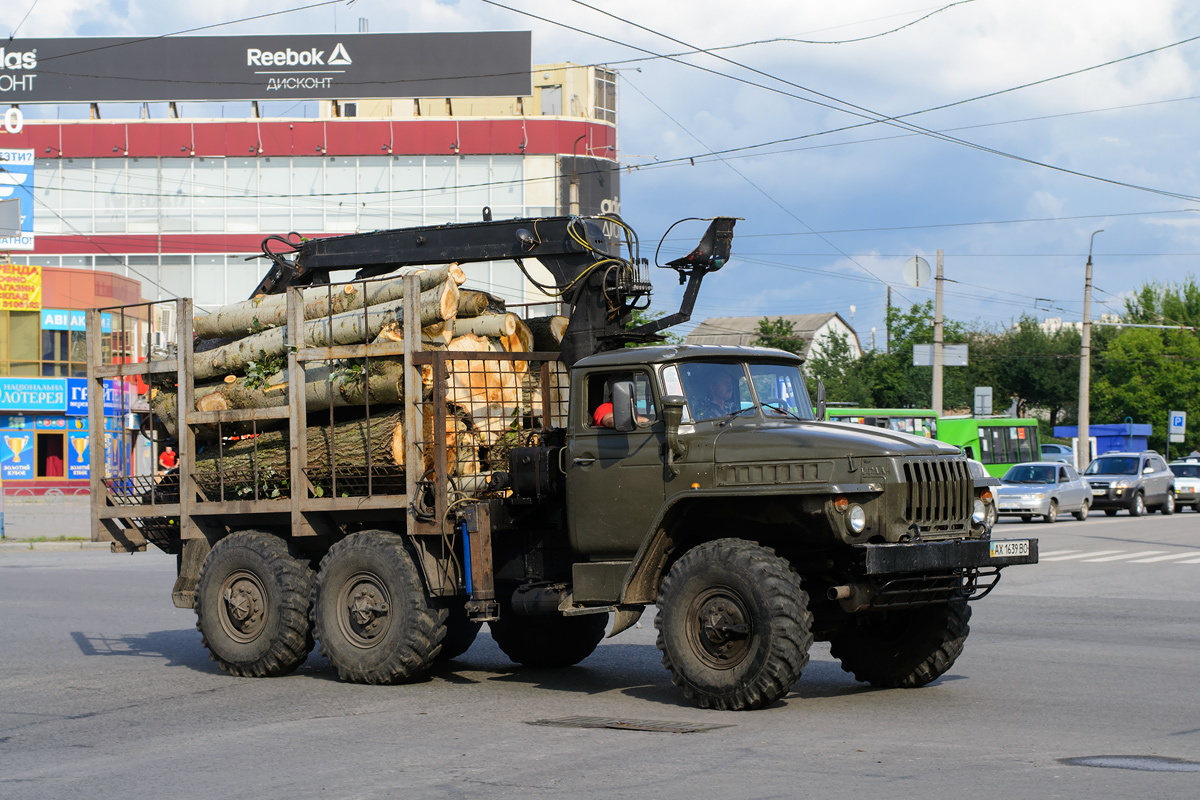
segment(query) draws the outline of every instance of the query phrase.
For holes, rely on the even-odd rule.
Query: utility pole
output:
[[[1085,287],[1082,322],[1081,349],[1081,363],[1079,387],[1078,416],[1078,444],[1075,455],[1077,468],[1081,473],[1090,462],[1090,422],[1089,418],[1090,390],[1090,341],[1091,329],[1090,312],[1092,281],[1092,249],[1095,235],[1104,231],[1100,228],[1091,235],[1085,271]]]
[[[943,414],[943,250],[939,249],[937,253],[937,259],[935,291],[935,307],[933,361],[932,408],[937,418],[941,418]]]
[[[885,320],[885,353],[890,354],[890,322],[891,296],[892,292],[889,284],[887,287],[887,304]]]

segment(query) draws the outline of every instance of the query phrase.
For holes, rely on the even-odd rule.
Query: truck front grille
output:
[[[973,483],[965,459],[958,457],[907,458],[903,463],[903,472],[906,482],[905,520],[911,525],[917,525],[922,535],[932,533],[958,533],[966,530],[973,503]]]

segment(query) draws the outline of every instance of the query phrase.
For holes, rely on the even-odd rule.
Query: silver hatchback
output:
[[[1043,461],[1013,465],[1003,477],[997,491],[997,511],[1002,516],[1020,516],[1026,523],[1039,515],[1045,522],[1054,523],[1060,514],[1070,512],[1080,521],[1087,519],[1092,500],[1092,493],[1088,484],[1078,474],[1073,466],[1057,462]]]

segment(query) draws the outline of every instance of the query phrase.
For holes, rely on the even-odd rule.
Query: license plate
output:
[[[1092,494],[1095,496],[1102,496],[1107,494],[1107,490],[1101,489],[1092,489]]]
[[[990,543],[990,558],[1017,556],[1028,556],[1030,544],[1028,540],[1013,540],[1011,541],[996,541]]]

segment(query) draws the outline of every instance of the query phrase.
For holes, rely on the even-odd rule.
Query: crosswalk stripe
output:
[[[1048,558],[1043,558],[1039,557],[1039,561],[1043,562],[1052,561],[1062,561],[1086,558],[1090,556],[1098,556],[1119,553],[1123,551],[1113,550],[1108,550],[1104,551],[1099,551],[1080,553],[1070,555],[1066,555]]]
[[[1196,555],[1194,552],[1187,552],[1183,553],[1178,553],[1167,555],[1159,556],[1132,561],[1129,563],[1155,563],[1192,557]],[[1184,563],[1195,563],[1193,562],[1181,562]]]
[[[1200,564],[1200,558],[1193,559],[1175,562],[1181,564]]]
[[[1040,554],[1040,558],[1044,559],[1048,557],[1081,552],[1077,550],[1058,550],[1054,551],[1045,552]]]
[[[1085,563],[1097,563],[1117,561],[1160,554],[1165,551],[1144,551],[1126,554],[1111,555],[1106,557],[1085,559]]]

